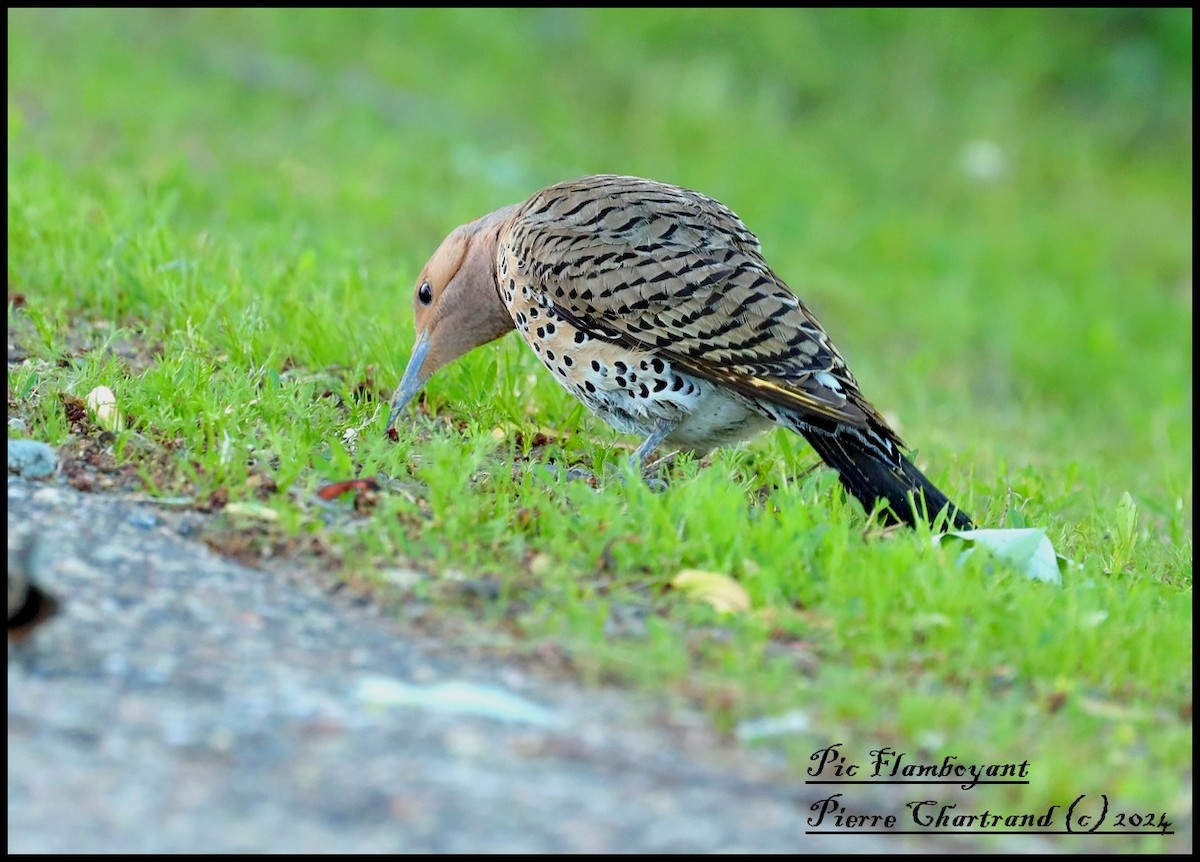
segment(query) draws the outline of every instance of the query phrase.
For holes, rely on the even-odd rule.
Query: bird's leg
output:
[[[644,471],[644,460],[677,427],[678,422],[669,420],[661,420],[650,434],[631,456],[631,464],[640,471]],[[597,481],[595,474],[583,467],[576,466],[570,468],[565,475],[568,480],[585,480],[594,486]],[[665,489],[667,483],[653,476],[648,476],[643,473],[644,478],[652,489],[658,491]],[[669,463],[676,453],[671,453],[655,462],[655,468]],[[559,471],[550,464],[543,467],[554,475]],[[615,478],[621,483],[625,480],[618,474]]]
[[[631,457],[632,464],[642,473],[645,480],[652,490],[659,491],[665,490],[667,483],[662,479],[645,473],[644,466],[645,459],[678,427],[679,421],[665,420],[660,420],[652,432],[635,451]],[[654,472],[658,472],[659,467],[669,464],[675,453],[671,453],[654,463]]]
[[[634,452],[632,456],[633,463],[640,467],[647,456],[663,442],[678,425],[678,421],[664,419],[659,421],[651,433]]]

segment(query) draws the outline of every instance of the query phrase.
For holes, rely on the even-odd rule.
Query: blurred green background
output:
[[[9,366],[9,416],[55,446],[73,437],[58,396],[109,384],[135,422],[111,446],[157,492],[264,502],[278,531],[321,535],[354,575],[397,563],[497,577],[502,597],[484,611],[565,648],[585,678],[632,680],[703,703],[724,730],[743,718],[806,710],[823,745],[839,735],[998,761],[1028,757],[1042,770],[1029,798],[1057,804],[1072,793],[1110,791],[1186,818],[1190,845],[1192,433],[1192,14],[1190,10],[1017,11],[565,10],[8,11],[9,332],[31,359]],[[818,315],[872,400],[918,450],[931,478],[984,526],[1045,526],[1057,549],[1083,563],[1057,591],[984,566],[959,570],[914,533],[878,542],[834,495],[831,476],[804,477],[806,446],[779,431],[700,470],[687,463],[665,495],[548,485],[503,469],[463,490],[478,471],[528,455],[510,433],[549,426],[556,459],[602,465],[620,436],[586,415],[515,338],[476,352],[442,372],[427,386],[428,407],[449,422],[385,442],[380,397],[398,382],[413,341],[411,291],[420,267],[451,228],[566,178],[601,172],[633,174],[695,188],[728,204],[760,237],[767,260]],[[385,495],[354,529],[338,532],[305,502],[320,481],[360,473],[419,478],[426,498]],[[734,574],[762,615],[715,621],[665,591],[674,572],[693,566]],[[619,604],[651,609],[644,639],[609,636],[609,610]],[[108,350],[122,338],[163,347],[144,365]]]
[[[267,326],[285,332],[295,302],[332,310],[287,348],[298,363],[374,362],[396,379],[410,343],[410,280],[449,228],[565,178],[596,172],[630,173],[697,188],[729,204],[761,238],[767,257],[825,323],[874,401],[897,410],[905,435],[924,446],[979,441],[992,455],[982,469],[1054,468],[1065,456],[1104,469],[1086,478],[1120,490],[1190,492],[1191,212],[1191,13],[1175,11],[714,11],[532,10],[9,12],[9,289],[43,292],[123,316],[160,316],[161,285],[126,277],[112,296],[112,280],[91,267],[97,254],[64,255],[62,272],[30,253],[23,229],[49,207],[59,220],[122,221],[124,207],[145,206],[164,224],[238,256]],[[314,265],[313,279],[286,278]]]

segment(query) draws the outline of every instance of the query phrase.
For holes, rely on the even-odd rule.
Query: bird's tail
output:
[[[894,444],[872,431],[841,424],[830,430],[806,424],[800,431],[824,462],[836,470],[845,489],[858,499],[869,512],[874,511],[878,500],[883,499],[891,508],[883,513],[886,520],[914,526],[918,513],[931,522],[944,508],[949,507],[947,529],[966,530],[973,528],[971,519],[960,510],[905,457]]]

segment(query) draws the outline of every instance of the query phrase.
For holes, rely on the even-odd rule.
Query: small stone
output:
[[[10,473],[15,473],[25,478],[32,479],[44,478],[52,474],[56,464],[56,456],[53,448],[39,441],[18,439],[8,441],[8,468]]]
[[[405,568],[388,568],[380,571],[379,576],[388,583],[403,590],[413,589],[416,585],[427,579],[427,575],[417,570]]]
[[[130,515],[128,519],[128,523],[133,526],[143,530],[148,530],[158,526],[161,522],[157,516],[149,512],[143,512],[139,511]]]
[[[90,391],[86,398],[87,409],[99,426],[114,433],[124,428],[123,420],[117,407],[116,399],[112,390],[105,386],[99,386]]]

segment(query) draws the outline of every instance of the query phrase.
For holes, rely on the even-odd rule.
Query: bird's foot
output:
[[[575,465],[565,469],[556,464],[548,463],[540,466],[545,473],[557,479],[562,478],[568,481],[582,481],[594,488],[610,482],[625,485],[626,475],[618,464],[608,464],[601,477],[584,466]],[[643,466],[635,460],[635,465],[640,467],[641,478],[653,492],[660,493],[669,486],[669,468],[673,462],[675,453],[658,459],[649,465]]]
[[[657,493],[665,491],[669,487],[671,472],[678,453],[678,449],[662,456],[647,464],[636,462],[641,468],[641,476],[651,490]]]

